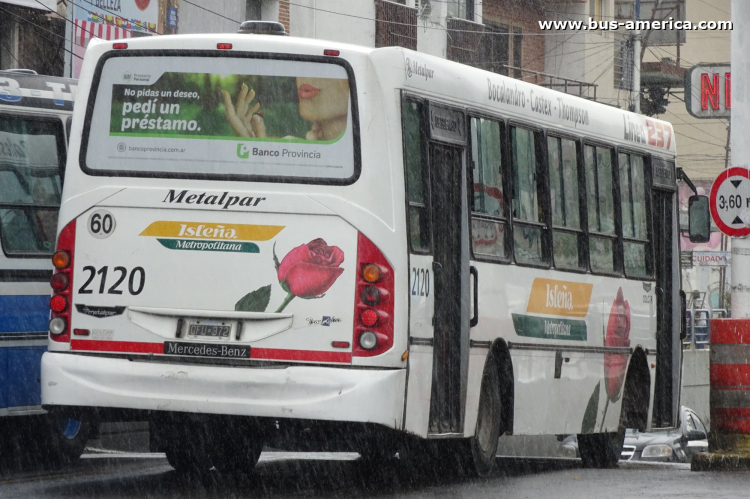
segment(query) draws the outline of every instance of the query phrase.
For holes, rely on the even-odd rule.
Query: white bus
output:
[[[4,433],[21,439],[10,442],[4,439],[5,445],[0,450],[16,464],[38,461],[41,456],[31,456],[39,446],[56,457],[78,458],[94,426],[92,422],[74,418],[50,419],[41,406],[40,365],[48,340],[50,281],[53,271],[50,259],[55,250],[57,221],[67,149],[67,141],[77,85],[77,80],[39,75],[29,70],[0,70],[0,418],[7,429]]]
[[[491,471],[499,435],[579,434],[581,456],[588,466],[616,464],[625,429],[674,426],[679,406],[681,310],[674,136],[670,124],[402,48],[374,49],[278,36],[227,34],[157,37],[119,42],[92,41],[83,64],[60,215],[56,276],[68,284],[53,297],[49,349],[42,359],[43,403],[54,410],[92,409],[103,418],[149,418],[154,450],[164,451],[175,469],[252,468],[267,438],[318,426],[328,443],[339,440],[369,458],[386,457],[447,439],[472,457],[477,474]]]

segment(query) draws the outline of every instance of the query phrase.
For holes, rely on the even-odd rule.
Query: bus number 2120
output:
[[[428,297],[430,289],[430,275],[429,270],[422,268],[412,268],[412,281],[411,296],[423,296]]]

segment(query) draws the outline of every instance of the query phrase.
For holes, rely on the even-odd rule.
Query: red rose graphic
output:
[[[630,327],[630,308],[627,300],[624,300],[622,288],[619,288],[610,312],[606,333],[605,346],[610,347],[630,347],[629,337]],[[619,399],[625,376],[627,360],[627,354],[612,354],[606,353],[604,357],[604,365],[606,388],[609,399],[614,402]]]
[[[300,245],[289,252],[282,260],[277,269],[278,280],[290,294],[301,298],[313,298],[321,295],[329,289],[344,270],[340,266],[344,259],[344,252],[336,246],[328,246],[324,239],[319,238],[307,244]]]

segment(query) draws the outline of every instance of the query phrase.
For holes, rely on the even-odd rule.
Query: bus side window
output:
[[[615,255],[617,243],[617,237],[615,225],[615,215],[612,156],[613,152],[610,148],[585,145],[584,152],[586,180],[589,234],[589,249],[590,263],[592,272],[611,273],[618,272]]]
[[[422,253],[429,252],[431,246],[430,241],[430,216],[427,203],[427,194],[424,155],[424,138],[426,134],[422,129],[422,103],[404,100],[402,107],[402,121],[404,156],[408,210],[408,221],[409,239],[412,251]]]
[[[578,187],[579,177],[579,170],[576,142],[572,140],[549,136],[547,140],[553,233],[553,251],[554,263],[557,268],[568,269],[582,269],[586,262],[584,234],[581,225],[581,207]]]
[[[480,118],[471,118],[471,152],[472,164],[471,209],[472,249],[475,256],[508,259],[507,221],[505,217],[501,133],[501,126],[499,122]]]
[[[651,269],[650,248],[647,221],[646,190],[644,158],[638,155],[619,153],[619,174],[622,214],[624,261],[624,267],[627,276],[638,277],[649,277],[652,273]]]
[[[513,200],[512,204],[514,223],[513,235],[514,254],[516,262],[524,264],[544,265],[548,262],[545,253],[545,228],[539,191],[539,176],[537,171],[538,165],[536,150],[536,133],[531,130],[518,127],[511,127],[511,152],[513,171]]]

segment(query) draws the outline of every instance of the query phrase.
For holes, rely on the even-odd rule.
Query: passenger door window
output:
[[[642,156],[632,154],[620,153],[618,157],[619,161],[619,169],[622,221],[624,268],[627,276],[638,277],[648,277],[652,275],[647,218],[647,203],[644,160]]]
[[[501,124],[496,121],[480,118],[471,118],[472,189],[472,199],[471,203],[472,209],[471,225],[472,233],[472,249],[475,256],[505,259],[509,257],[508,251],[507,222],[505,214],[503,179]]]

